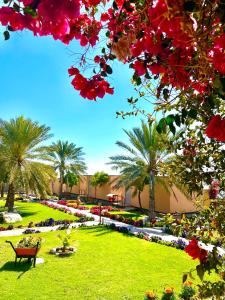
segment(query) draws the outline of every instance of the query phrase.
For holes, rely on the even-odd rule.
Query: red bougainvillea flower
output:
[[[186,253],[194,259],[198,259],[202,262],[205,261],[208,255],[208,252],[204,249],[198,245],[198,241],[196,239],[192,239],[186,247],[185,250]]]
[[[141,76],[145,74],[146,73],[146,69],[143,62],[138,60],[133,64],[133,67],[135,70],[138,76]]]
[[[96,75],[89,79],[88,79],[81,75],[78,69],[73,67],[68,70],[69,75],[74,77],[71,83],[76,90],[80,91],[80,95],[84,98],[86,98],[90,100],[96,100],[97,97],[102,98],[107,94],[112,94],[114,93],[114,89],[110,87],[109,83],[103,79],[100,75]]]
[[[216,115],[212,117],[209,123],[205,133],[209,138],[213,138],[219,141],[224,142],[225,142],[225,119],[222,119],[220,115]]]
[[[216,38],[214,42],[214,46],[212,50],[213,56],[213,64],[216,70],[218,70],[221,74],[225,74],[225,55],[224,51],[225,45],[225,34],[222,34],[220,37]]]
[[[65,1],[57,0],[42,0],[38,6],[38,15],[42,17],[46,21],[52,22],[54,21],[56,22],[63,21],[66,19],[70,20],[75,18],[79,16],[80,12],[80,5],[79,0],[63,0]]]

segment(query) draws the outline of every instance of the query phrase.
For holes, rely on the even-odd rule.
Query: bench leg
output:
[[[33,267],[34,266],[35,268],[36,264],[36,257],[34,257]]]
[[[16,268],[17,260],[17,255],[15,258],[15,261],[14,264]]]

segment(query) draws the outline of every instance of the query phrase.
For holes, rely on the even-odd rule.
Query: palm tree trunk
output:
[[[60,185],[59,198],[62,198],[63,188],[63,179],[64,177],[62,172],[60,172]]]
[[[149,189],[149,201],[150,199],[149,208],[149,218],[151,219],[155,217],[155,187],[154,172],[152,169],[150,172]]]
[[[139,206],[141,210],[143,210],[141,200],[141,192],[142,191],[138,190],[138,196]]]
[[[95,200],[96,198],[97,190],[97,186],[95,186]]]
[[[10,183],[9,185],[7,198],[6,203],[7,208],[8,206],[8,212],[13,212],[14,205],[15,195],[15,191],[13,183]]]
[[[1,198],[5,197],[4,196],[4,183],[2,181],[1,186]]]

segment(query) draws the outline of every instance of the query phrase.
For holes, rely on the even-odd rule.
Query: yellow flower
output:
[[[165,293],[170,294],[172,294],[174,289],[175,288],[170,287],[166,287],[165,289]]]
[[[154,299],[156,295],[155,292],[151,291],[147,291],[146,294],[147,297],[151,299]]]
[[[182,284],[185,286],[191,286],[192,284],[192,282],[190,281],[186,281]]]

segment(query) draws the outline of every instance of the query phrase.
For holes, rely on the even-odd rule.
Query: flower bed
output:
[[[115,211],[120,211],[120,210],[111,206],[101,206],[101,215],[108,218],[131,225],[138,227],[143,227],[143,220],[134,220],[131,218],[127,218],[119,214],[110,214],[110,212]],[[96,215],[100,215],[100,206],[93,206],[90,211],[91,213]]]
[[[94,221],[94,218],[92,217],[88,217],[85,215],[81,213],[77,212],[73,213],[69,208],[65,207],[60,207],[56,204],[52,203],[50,203],[48,201],[44,201],[40,202],[40,203],[54,209],[56,209],[66,213],[71,214],[77,217],[78,217],[84,221],[78,220],[73,222],[79,222]]]
[[[81,201],[79,200],[67,200],[69,201],[64,200],[60,200],[56,203],[62,205],[69,207],[70,207],[81,210],[89,210],[89,207],[85,206],[86,205],[81,205]]]
[[[55,220],[52,218],[50,218],[44,221],[39,222],[35,224],[35,227],[49,227],[59,225],[61,225],[70,224],[74,222],[71,220]]]
[[[107,212],[105,212],[102,214],[106,217],[110,218],[110,219],[125,223],[126,224],[127,224],[137,227],[143,227],[144,225],[144,224],[143,220],[139,219],[141,220],[134,220],[131,218],[127,218],[119,214],[111,214]]]
[[[101,212],[102,214],[110,211],[118,211],[120,210],[116,208],[111,206],[93,206],[90,210],[91,213],[96,215],[100,215],[100,210],[101,208]]]
[[[31,234],[40,233],[40,231],[38,230],[28,228],[28,230],[27,228],[24,232],[23,230],[23,234]]]
[[[105,225],[109,228],[126,234],[134,235],[139,238],[151,242],[157,243],[168,246],[173,247],[177,249],[184,250],[188,243],[185,240],[181,239],[175,240],[170,242],[168,241],[164,241],[161,237],[155,236],[150,237],[148,234],[141,232],[140,232],[136,234],[131,233],[128,227],[122,226],[116,226],[115,224],[111,224],[109,225]]]

